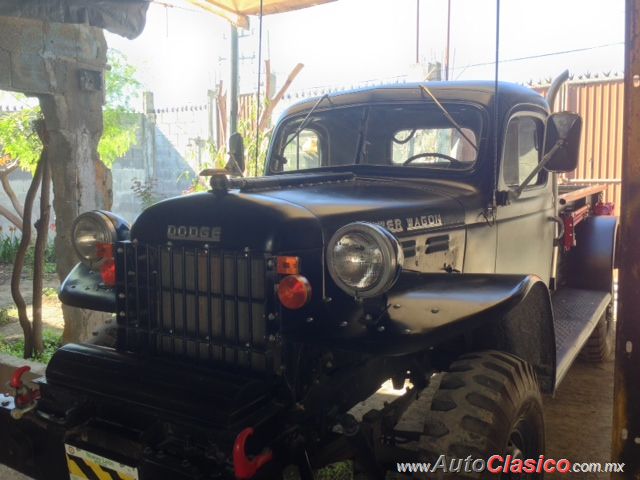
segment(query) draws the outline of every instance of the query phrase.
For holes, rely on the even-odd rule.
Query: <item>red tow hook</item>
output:
[[[32,369],[28,366],[22,366],[15,370],[11,378],[10,383],[11,387],[17,390],[23,387],[24,385],[22,381],[22,376]]]
[[[248,427],[243,430],[238,434],[234,443],[233,452],[233,456],[234,472],[237,479],[242,480],[247,480],[252,478],[256,475],[257,471],[267,463],[272,460],[273,456],[272,452],[268,450],[250,459],[247,455],[245,450],[247,439],[254,434],[254,428]]]
[[[40,398],[40,394],[39,390],[34,388],[32,389],[25,385],[22,379],[23,375],[31,370],[29,366],[22,366],[15,370],[11,378],[9,383],[12,388],[15,389],[15,407],[11,412],[11,416],[18,421],[22,416],[36,407],[36,401]]]

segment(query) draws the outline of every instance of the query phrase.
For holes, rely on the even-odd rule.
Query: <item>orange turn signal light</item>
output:
[[[303,275],[288,275],[282,279],[278,285],[277,293],[280,301],[283,306],[292,310],[299,309],[306,305],[311,298],[311,286],[308,280]]]
[[[277,256],[277,273],[283,275],[296,275],[300,273],[299,257],[293,256]]]

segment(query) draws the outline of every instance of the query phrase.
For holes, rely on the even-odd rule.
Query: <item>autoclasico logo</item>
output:
[[[571,469],[571,462],[567,459],[547,459],[544,455],[540,455],[537,459],[526,459],[514,458],[510,455],[503,456],[499,455],[492,455],[487,461],[487,470],[491,473],[512,473],[516,474],[529,473],[568,473]]]
[[[511,456],[493,455],[486,460],[472,457],[448,459],[443,453],[434,463],[397,463],[398,472],[418,472],[433,473],[437,472],[450,473],[479,473],[487,471],[493,474],[500,474],[545,473],[567,473],[571,471],[572,463],[566,459],[555,460],[541,455],[536,459],[522,459]]]

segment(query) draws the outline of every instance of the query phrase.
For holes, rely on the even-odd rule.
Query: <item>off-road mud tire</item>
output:
[[[497,351],[486,351],[462,356],[450,365],[449,371],[443,375],[439,386],[432,400],[425,424],[425,433],[420,444],[427,461],[435,462],[441,454],[445,454],[447,460],[472,458],[486,460],[493,454],[514,454],[516,446],[524,458],[535,458],[544,453],[545,436],[542,400],[538,383],[532,366],[515,356]],[[427,478],[487,478],[488,473],[444,473],[429,474]],[[506,476],[502,478],[519,478]]]
[[[601,363],[610,359],[613,353],[615,340],[615,330],[613,316],[613,304],[610,304],[603,314],[591,335],[583,347],[580,353],[579,358],[583,361],[591,363]]]

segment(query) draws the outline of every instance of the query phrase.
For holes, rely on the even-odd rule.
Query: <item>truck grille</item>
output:
[[[143,351],[164,356],[175,356],[235,365],[261,371],[273,369],[273,354],[268,347],[266,310],[269,297],[267,293],[268,259],[264,254],[215,250],[196,247],[172,246],[159,247],[139,245],[129,242],[118,242],[116,248],[116,261],[118,305],[118,349],[134,351]]]

